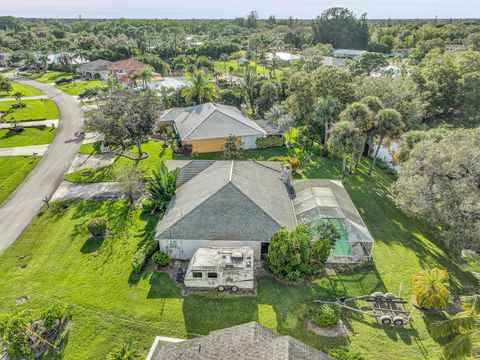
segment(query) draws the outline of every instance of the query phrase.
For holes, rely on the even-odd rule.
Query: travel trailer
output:
[[[221,248],[209,247],[207,248],[199,248],[192,257],[184,278],[184,283],[187,288],[196,288],[215,289],[219,291],[229,290],[236,292],[240,289],[248,290],[253,289],[254,278],[253,249],[248,247],[230,248]]]

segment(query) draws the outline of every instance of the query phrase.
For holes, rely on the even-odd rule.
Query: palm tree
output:
[[[450,319],[434,322],[431,327],[432,335],[436,337],[442,337],[452,339],[444,345],[444,354],[446,359],[462,359],[469,358],[476,359],[480,358],[480,295],[477,294],[472,296],[464,297],[462,301],[465,311],[459,313]]]
[[[111,360],[133,360],[140,359],[138,352],[131,347],[131,343],[125,343],[121,346],[116,348],[113,352],[109,354],[108,359]]]
[[[370,176],[374,168],[378,153],[384,138],[388,136],[393,138],[400,135],[404,126],[402,120],[401,115],[397,110],[387,108],[380,110],[375,118],[376,128],[376,135],[380,136],[379,140],[370,169],[369,170],[368,175]]]
[[[220,61],[224,63],[224,73],[227,73],[227,63],[229,60],[229,56],[226,54],[222,54],[220,57]]]
[[[214,83],[210,81],[203,71],[196,71],[193,75],[191,79],[192,86],[183,90],[181,95],[184,96],[187,103],[190,103],[193,99],[199,104],[210,101],[214,100],[217,96]]]
[[[341,110],[341,104],[339,100],[331,96],[329,96],[320,99],[317,103],[315,107],[315,118],[324,123],[324,148],[326,149],[328,145],[328,140],[329,126],[330,124],[338,121]]]
[[[366,145],[371,143],[372,138],[373,134],[376,129],[376,125],[375,118],[379,111],[383,109],[384,107],[383,103],[378,97],[374,96],[368,96],[361,99],[360,102],[366,105],[371,112],[373,117],[372,119],[371,126],[366,130],[366,134],[365,141],[361,150],[358,157],[355,168],[357,168],[361,160]]]
[[[147,191],[149,195],[149,198],[155,210],[165,211],[176,191],[176,182],[180,169],[177,169],[171,172],[166,166],[164,161],[161,161],[156,170],[152,170],[152,175],[147,185]]]
[[[131,82],[136,84],[136,80],[141,80],[143,89],[146,89],[148,84],[149,84],[153,77],[153,73],[154,71],[152,67],[151,66],[147,66],[133,74],[131,78]]]
[[[247,67],[244,72],[243,77],[243,82],[242,87],[244,91],[252,112],[254,112],[254,99],[258,81],[258,78],[256,72],[252,70],[253,69]]]
[[[367,139],[367,133],[372,127],[373,121],[373,117],[372,113],[366,105],[360,102],[353,102],[347,106],[345,110],[340,114],[340,119],[344,121],[350,121],[354,123],[357,128],[359,132],[360,137],[358,146],[358,150],[361,158]],[[350,175],[352,171],[352,167],[350,167]],[[355,153],[351,155],[355,158]]]
[[[446,270],[437,268],[432,268],[434,269],[421,271],[414,275],[412,282],[416,304],[426,309],[442,309],[447,306],[451,299],[448,282],[449,278],[448,272]]]
[[[332,130],[328,143],[329,149],[333,152],[342,154],[342,171],[341,173],[342,179],[344,178],[346,165],[346,159],[347,153],[351,153],[355,151],[358,147],[359,137],[358,130],[352,122],[348,121],[341,121],[336,123]]]
[[[270,78],[275,77],[276,77],[276,68],[277,70],[280,66],[280,60],[275,56],[273,56],[271,61],[269,65],[270,74]],[[273,73],[273,77],[272,75]]]

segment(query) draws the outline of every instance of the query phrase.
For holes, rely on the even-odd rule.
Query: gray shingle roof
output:
[[[295,227],[295,217],[291,201],[284,185],[280,177],[280,164],[271,162],[237,161],[216,161],[177,189],[176,196],[163,218],[158,224],[156,232],[156,239],[227,240],[254,241],[269,241],[277,229],[281,226],[285,226],[290,229]]]
[[[112,62],[105,60],[103,60],[99,59],[79,66],[79,69],[86,71],[104,71],[108,70],[108,65],[112,64]]]
[[[182,141],[207,139],[216,138],[224,138],[233,135],[237,136],[260,135],[265,135],[266,133],[258,124],[243,115],[236,107],[213,103],[208,103],[195,106],[169,109],[165,111],[160,117],[160,121],[174,121],[180,137]]]
[[[283,336],[255,322],[252,322],[241,325],[235,326],[221,330],[212,331],[209,335],[177,343],[167,344],[159,344],[153,354],[152,360],[180,359],[189,360],[197,359],[202,360],[224,359],[261,360],[286,360],[290,359],[301,360],[333,360],[333,358],[289,336]]]

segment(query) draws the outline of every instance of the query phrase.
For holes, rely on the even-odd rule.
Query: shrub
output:
[[[106,219],[102,218],[92,218],[87,224],[87,229],[92,236],[96,237],[105,236],[107,232],[107,223]]]
[[[322,305],[314,307],[311,312],[312,314],[312,322],[321,327],[332,327],[337,325],[340,319],[340,315],[341,311],[339,306],[334,304],[322,304]]]
[[[265,137],[256,139],[256,144],[257,148],[264,148],[279,147],[283,146],[283,140],[281,137],[273,136],[267,136]]]
[[[133,257],[131,262],[134,273],[139,273],[142,269],[144,265],[147,260],[154,252],[158,250],[158,241],[153,239],[149,239],[137,250]]]
[[[296,158],[292,158],[290,161],[290,164],[292,168],[293,173],[297,173],[296,172],[300,165],[300,160]]]
[[[193,148],[194,147],[190,144],[185,144],[182,146],[182,150],[183,156],[187,157],[191,156]]]
[[[161,251],[157,251],[153,256],[152,259],[155,264],[159,266],[167,266],[170,262],[170,256],[166,253]]]
[[[275,161],[282,162],[284,164],[291,163],[289,162],[293,159],[291,157],[285,156],[273,156],[268,159],[268,161]]]

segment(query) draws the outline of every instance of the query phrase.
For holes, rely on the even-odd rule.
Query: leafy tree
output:
[[[358,149],[359,139],[360,141],[358,130],[355,126],[353,122],[349,121],[341,121],[336,123],[332,130],[331,134],[328,141],[328,145],[331,152],[342,154],[342,169],[341,174],[342,180],[345,175],[346,161],[346,157],[348,153],[352,154],[354,152]]]
[[[198,104],[200,104],[214,100],[217,96],[215,88],[215,84],[208,79],[204,72],[200,71],[196,71],[192,76],[191,80],[192,86],[184,89],[182,92],[182,96],[184,97],[186,102],[189,103],[193,100]]]
[[[18,91],[13,94],[16,100],[17,100],[19,104],[22,104],[22,98],[24,94],[22,93],[24,92]]]
[[[136,360],[141,358],[139,354],[136,350],[132,348],[132,344],[130,343],[125,343],[120,346],[115,348],[108,356],[108,360]]]
[[[339,7],[335,7],[324,11],[321,15],[314,20],[312,24],[313,38],[314,43],[325,43],[332,44],[334,48],[341,48],[364,49],[368,46],[369,33],[366,21],[366,13],[357,19],[355,15],[348,9]]]
[[[288,97],[286,100],[285,106],[294,117],[298,120],[307,123],[311,117],[313,112],[312,111],[315,99],[315,97],[312,91],[312,80],[310,75],[306,72],[300,71],[293,74],[288,81],[287,88],[287,93]]]
[[[440,230],[441,237],[447,244],[452,255],[458,255],[462,249],[471,249],[475,251],[480,251],[480,242],[478,236],[480,232],[480,210],[477,204],[480,197],[480,191],[476,184],[480,174],[477,161],[480,157],[480,129],[474,129],[470,130],[462,129],[447,131],[444,136],[434,137],[421,141],[414,146],[407,161],[402,164],[402,168],[397,181],[394,185],[396,203],[401,209],[409,214],[419,216]]]
[[[29,345],[30,338],[27,334],[26,329],[29,328],[32,322],[32,318],[29,311],[17,309],[14,313],[4,313],[0,314],[0,342],[4,348],[8,351],[9,356],[15,359],[29,358],[33,354],[33,350]]]
[[[373,115],[369,108],[365,104],[361,102],[354,102],[346,106],[348,107],[340,114],[340,120],[353,122],[357,129],[360,137],[359,142],[358,154],[359,154],[357,159],[360,159],[363,153],[367,139],[368,132],[372,130],[373,126]],[[351,176],[352,170],[352,166],[351,165],[349,173]],[[352,164],[353,157],[353,153],[350,164]],[[358,160],[357,163],[358,166]]]
[[[340,102],[336,98],[329,96],[320,99],[315,105],[314,120],[323,123],[324,127],[324,147],[326,150],[328,139],[329,129],[329,125],[334,123],[338,121],[340,113],[342,108]]]
[[[225,160],[237,160],[241,157],[243,150],[242,144],[240,139],[233,135],[230,135],[226,140],[226,141],[223,147],[223,151],[222,158]]]
[[[135,91],[131,89],[117,89],[107,96],[105,102],[99,109],[89,113],[87,122],[92,129],[105,135],[106,140],[110,143],[120,144],[126,150],[126,141],[130,140],[136,144],[140,158],[143,154],[141,144],[143,140],[152,132],[154,125],[160,114],[161,106],[160,99],[156,94],[149,90],[145,91]]]
[[[448,281],[449,277],[446,270],[437,268],[432,268],[434,269],[420,271],[413,277],[412,282],[416,303],[420,306],[426,309],[442,309],[446,307],[451,300]]]
[[[480,318],[480,296],[477,294],[472,296],[464,297],[462,302],[465,310],[446,320],[434,322],[431,327],[432,336],[447,338],[451,340],[444,345],[444,352],[445,358],[451,360],[471,358],[480,358],[480,328],[479,324]]]
[[[62,304],[54,304],[51,306],[42,313],[41,318],[44,322],[44,326],[47,330],[51,329],[55,331],[57,335],[61,335],[65,330],[67,325],[72,319],[74,312],[74,308],[72,305]]]
[[[359,56],[354,59],[349,65],[350,70],[354,76],[361,76],[365,75],[369,76],[378,71],[382,68],[388,65],[388,63],[384,55],[380,53],[372,52],[365,52]]]
[[[279,85],[277,82],[270,80],[271,81],[266,81],[261,84],[259,95],[255,101],[257,109],[260,115],[263,116],[266,111],[268,111],[279,98],[281,90]]]
[[[313,276],[321,272],[330,253],[331,249],[331,244],[330,239],[314,236],[309,228],[305,225],[301,225],[289,232],[285,227],[280,228],[272,238],[270,242],[269,249],[266,259],[267,267],[276,275],[283,279],[290,281],[300,281]],[[328,235],[329,231],[322,231],[321,235]]]
[[[157,209],[162,212],[165,211],[176,191],[176,183],[180,170],[179,168],[171,172],[167,167],[164,161],[161,161],[156,170],[152,170],[152,174],[147,184],[148,197],[154,209]]]
[[[6,92],[7,94],[11,92],[13,90],[12,81],[9,79],[5,77],[0,75],[0,92]]]
[[[139,192],[141,183],[143,176],[139,171],[134,165],[126,165],[116,169],[114,175],[115,180],[118,182],[120,192],[126,196],[129,200],[131,204],[133,204],[135,195]]]
[[[354,93],[353,80],[352,76],[348,70],[331,66],[322,66],[312,74],[312,85],[314,94],[318,97],[325,97],[330,96],[336,98],[344,105],[350,102],[353,98]],[[312,91],[312,88],[309,88],[308,91]]]
[[[226,54],[222,54],[220,57],[220,61],[223,62],[224,66],[224,73],[227,73],[227,63],[229,60],[230,59],[228,55]]]
[[[480,124],[480,91],[477,90],[480,89],[480,71],[476,72],[468,73],[462,76],[458,82],[457,98],[456,102],[458,107],[462,109],[462,114],[464,118],[476,124]]]
[[[219,95],[223,104],[234,106],[240,108],[243,103],[244,105],[245,99],[242,88],[238,86],[229,86],[228,88],[220,90]]]
[[[387,108],[379,111],[375,117],[376,132],[374,133],[379,137],[379,141],[374,155],[373,160],[369,169],[368,175],[371,175],[375,165],[379,150],[385,138],[388,137],[394,138],[400,135],[404,127],[400,113],[396,110]]]

